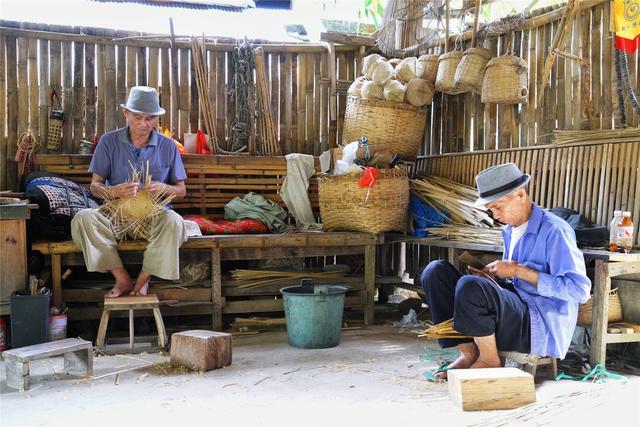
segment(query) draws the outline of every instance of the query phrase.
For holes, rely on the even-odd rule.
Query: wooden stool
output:
[[[18,390],[28,390],[30,385],[29,365],[29,361],[51,357],[55,356],[64,355],[64,367],[66,374],[85,375],[89,376],[93,375],[93,350],[91,342],[76,338],[68,338],[61,340],[28,346],[10,350],[3,352],[3,357],[5,361],[7,385]]]
[[[556,358],[548,357],[539,357],[529,354],[514,352],[504,352],[500,351],[498,355],[502,358],[508,358],[523,366],[525,371],[531,374],[535,378],[538,366],[546,366],[547,370],[547,375],[549,379],[555,379],[557,376],[557,362]]]
[[[134,345],[134,310],[147,309],[152,309],[157,327],[160,347],[164,348],[166,344],[166,334],[162,317],[159,308],[159,301],[156,295],[149,295],[145,296],[125,296],[113,298],[104,297],[104,308],[100,323],[96,341],[96,347],[100,349],[104,348],[106,332],[111,311],[120,311],[129,310],[129,349],[133,349]]]

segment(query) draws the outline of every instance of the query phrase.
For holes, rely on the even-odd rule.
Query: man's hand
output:
[[[114,186],[108,187],[107,192],[108,190],[113,197],[121,199],[132,198],[136,196],[138,189],[138,183],[134,182],[125,182],[127,183],[122,183]]]
[[[155,196],[160,195],[169,194],[169,190],[170,190],[167,185],[161,182],[155,181],[151,181],[149,184],[144,187],[144,190],[151,194]]]
[[[494,278],[505,279],[507,278],[510,279],[517,275],[519,264],[513,261],[507,261],[497,260],[487,265],[482,271]]]

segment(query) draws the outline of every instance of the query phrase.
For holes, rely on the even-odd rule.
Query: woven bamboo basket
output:
[[[494,58],[489,61],[487,65],[482,86],[481,101],[485,103],[512,104],[527,103],[528,99],[528,67],[526,62],[521,58],[509,55]]]
[[[422,63],[423,63],[424,67],[424,73],[423,78],[433,84],[435,83],[438,69],[438,63],[439,55],[424,55],[419,58]]]
[[[618,295],[617,288],[610,291],[607,302],[608,306],[608,323],[617,322],[623,320],[621,303]],[[586,303],[579,306],[578,317],[577,322],[579,325],[590,326],[592,323],[593,297],[591,297]]]
[[[461,92],[456,90],[454,83],[454,79],[457,68],[462,58],[463,54],[461,51],[453,51],[441,55],[439,58],[437,74],[435,84],[435,90],[450,94],[456,94]]]
[[[387,148],[392,152],[407,160],[414,160],[417,156],[426,125],[426,107],[415,107],[407,103],[392,102],[383,100],[371,99],[365,99],[349,96],[344,117],[344,123],[342,140],[344,144],[359,140],[362,136],[366,136],[370,146]]]
[[[390,231],[406,232],[406,222],[409,200],[409,182],[407,169],[402,167],[392,169],[380,169],[378,177],[373,186],[369,188],[363,188],[357,184],[362,174],[330,175],[323,176],[319,180],[319,206],[324,230],[341,230],[380,233]]]
[[[481,93],[483,80],[485,72],[485,68],[488,62],[491,58],[491,53],[488,49],[482,48],[470,48],[465,50],[456,70],[454,78],[454,83],[456,90],[463,92],[470,92]]]

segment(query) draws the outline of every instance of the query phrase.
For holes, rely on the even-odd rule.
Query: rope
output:
[[[17,141],[17,149],[15,159],[15,161],[19,163],[19,177],[35,170],[36,162],[36,154],[40,147],[40,141],[36,136],[32,134],[31,130],[27,128],[27,131],[20,135]]]
[[[231,151],[237,151],[247,148],[249,137],[249,114],[254,114],[253,108],[251,111],[248,104],[249,90],[250,86],[255,91],[255,84],[253,79],[253,75],[255,68],[255,62],[253,54],[253,46],[245,40],[242,44],[238,44],[234,49],[232,55],[233,79],[232,77],[227,95],[229,99],[236,99],[236,116],[234,121],[231,126],[231,133],[230,137]]]

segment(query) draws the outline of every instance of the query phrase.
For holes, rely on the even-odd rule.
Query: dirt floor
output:
[[[6,386],[4,362],[0,371],[0,426],[109,426],[148,425],[159,426],[294,425],[335,426],[339,425],[432,426],[556,425],[563,426],[640,426],[640,377],[627,376],[628,381],[610,380],[605,383],[580,383],[572,381],[543,381],[536,386],[537,403],[520,409],[505,411],[463,412],[450,402],[446,384],[429,383],[423,375],[436,367],[439,358],[452,356],[416,337],[414,333],[389,326],[374,326],[369,328],[343,331],[340,347],[321,350],[302,350],[290,347],[285,333],[273,332],[234,338],[232,366],[203,374],[169,367],[169,356],[163,353],[95,357],[93,378],[68,377],[62,374],[62,358],[55,358],[31,363],[32,385],[28,392],[18,392]]]

